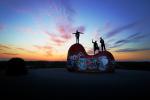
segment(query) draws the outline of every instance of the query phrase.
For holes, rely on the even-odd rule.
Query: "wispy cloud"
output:
[[[67,40],[71,39],[73,35],[71,34],[77,30],[81,32],[84,32],[85,31],[85,27],[84,26],[80,26],[76,27],[71,24],[67,24],[63,23],[63,24],[60,25],[60,23],[57,27],[58,34],[59,32],[60,34],[60,38],[61,38],[66,41]]]
[[[49,38],[50,36],[51,41],[52,41],[58,45],[61,45],[68,41],[68,40],[72,38],[72,34],[70,34],[76,31],[74,30],[78,30],[77,29],[82,32],[85,31],[85,27],[80,25],[78,26],[74,26],[74,17],[76,13],[75,9],[72,6],[70,1],[68,0],[57,0],[59,1],[54,0],[50,0],[49,3],[53,13],[52,16],[55,17],[56,25],[56,29],[57,33],[53,32],[46,31],[45,33],[48,34]],[[56,35],[54,37],[54,34],[58,34]]]
[[[0,44],[0,48],[3,49],[1,48],[8,49],[12,49],[12,48],[6,45]]]
[[[36,32],[34,32],[32,28],[28,27],[19,27],[17,30],[21,32],[32,34],[36,34]]]
[[[148,34],[143,34],[139,32],[131,35],[130,35],[127,37],[123,39],[117,41],[113,44],[114,45],[108,48],[114,48],[122,46],[127,43],[138,42],[140,42],[141,39],[146,38]]]
[[[36,47],[38,49],[43,49],[41,50],[46,49],[47,50],[48,49],[52,49],[52,47],[50,46],[44,46],[34,45],[34,47]]]
[[[20,48],[20,47],[15,49],[19,50],[30,53],[36,53],[34,51],[28,50],[24,48]]]
[[[55,43],[55,45],[61,45],[65,43],[67,41],[65,39],[60,36],[53,33],[51,33],[46,31],[45,33],[49,36],[50,40],[51,41]]]
[[[11,53],[14,54],[14,53],[11,52],[18,52],[18,51],[23,51],[23,52],[31,53],[31,54],[36,53],[33,51],[21,47],[13,46],[13,45],[5,45],[5,44],[0,44],[0,50],[5,53],[4,53],[1,54],[5,54],[6,51],[7,51],[7,53],[6,54],[8,53],[8,54],[10,53],[11,54]],[[8,53],[8,51],[10,52]],[[17,53],[18,55],[19,53]],[[16,53],[15,53],[16,54]]]
[[[76,29],[81,32],[84,32],[86,28],[84,27],[86,26],[78,26]]]
[[[71,21],[72,22],[73,21],[73,17],[75,13],[75,11],[72,6],[69,0],[49,0],[49,3],[50,7],[54,13],[52,15],[56,17],[56,18],[61,20],[62,21]]]
[[[16,53],[3,53],[1,54],[10,55],[19,55]]]
[[[139,49],[131,48],[127,48],[123,49],[119,49],[114,52],[132,52],[141,51],[145,51],[150,50],[150,48],[143,48]]]
[[[18,0],[10,1],[8,4],[8,0],[7,0],[2,3],[8,6],[12,9],[16,11],[16,12],[23,13],[29,13],[38,24],[43,33],[48,33],[46,31],[52,35],[49,35],[49,36],[51,40],[52,41],[59,45],[63,45],[66,42],[71,39],[73,35],[71,33],[75,32],[77,29],[82,32],[85,30],[85,27],[82,25],[75,26],[74,23],[74,17],[76,13],[76,12],[71,3],[70,0],[52,0],[36,1],[34,2],[30,0],[22,1]],[[45,22],[45,17],[54,21],[54,24],[53,24],[55,32],[51,31],[47,28],[47,24],[43,22]],[[19,30],[19,31],[32,34],[36,34],[36,31],[29,27],[21,27]],[[52,36],[54,34],[58,34],[54,37],[52,37]]]
[[[73,31],[73,28],[71,24],[68,24],[68,25],[64,23],[61,25],[60,24],[57,26],[57,30],[60,34],[61,38],[65,39],[66,40],[70,39],[72,35],[70,34],[72,33],[69,33]]]
[[[111,23],[110,22],[106,22],[105,24],[104,22],[104,25],[100,27],[97,27],[93,32],[93,37],[94,35],[93,39],[94,37],[97,41],[100,37],[106,37],[106,34],[103,33],[109,30],[110,30],[111,26]]]
[[[46,54],[46,56],[52,56],[53,54],[53,48],[50,46],[43,46],[35,45],[33,46],[39,50],[41,50],[45,52]]]
[[[134,27],[140,24],[142,22],[140,21],[135,21],[137,22],[130,23],[126,25],[119,27],[107,33],[106,37],[109,38],[116,35],[117,34],[118,34],[123,31]]]

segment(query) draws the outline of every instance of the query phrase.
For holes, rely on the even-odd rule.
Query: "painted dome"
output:
[[[75,43],[77,44],[74,44],[70,47],[68,51],[67,62],[67,69],[70,71],[75,71],[90,72],[113,72],[114,70],[114,66],[115,60],[113,56],[109,51],[105,51],[101,52],[101,51],[94,55],[88,55],[85,50],[83,46],[81,44]]]

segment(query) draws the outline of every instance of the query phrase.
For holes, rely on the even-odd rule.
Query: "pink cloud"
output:
[[[69,25],[65,24],[62,24],[64,25],[59,25],[57,26],[57,30],[60,34],[61,38],[65,39],[63,40],[68,40],[72,37],[71,32],[73,32],[73,27],[72,26],[68,24]]]
[[[73,37],[72,33],[74,33],[77,29],[82,32],[85,31],[85,27],[83,26],[76,26],[74,25],[74,21],[73,21],[75,13],[75,9],[72,6],[70,1],[68,0],[49,0],[49,3],[48,3],[50,6],[51,16],[55,18],[54,19],[56,22],[56,33],[52,32],[50,32],[46,31],[45,33],[49,36],[50,40],[56,44],[57,45],[62,45]]]
[[[45,33],[49,36],[50,40],[51,41],[55,43],[57,45],[61,45],[66,42],[66,39],[65,39],[61,36],[51,33],[50,33],[46,31]]]
[[[4,28],[4,25],[2,24],[0,24],[0,30],[1,32]]]
[[[54,37],[59,36],[55,34],[47,31],[46,31],[45,30],[45,34],[46,34],[51,37]]]
[[[46,51],[45,52],[47,56],[52,56],[53,54],[53,48],[50,46],[44,46],[34,45],[34,47],[40,50]]]
[[[36,32],[32,31],[34,30],[29,27],[22,27],[18,29],[19,31],[31,34],[36,34]]]
[[[47,34],[52,42],[56,43],[58,45],[62,45],[69,40],[72,39],[73,35],[71,34],[73,33],[77,30],[81,31],[79,32],[84,32],[85,31],[85,27],[83,26],[75,27],[71,25],[73,24],[67,24],[63,23],[65,24],[58,24],[56,28],[56,29],[58,33],[57,35],[54,33],[46,31],[45,34]]]
[[[85,27],[84,26],[81,26],[77,27],[77,30],[81,32],[84,32],[85,31]]]
[[[81,26],[77,27],[73,25],[74,21],[73,21],[75,13],[75,9],[72,6],[70,1],[68,0],[60,0],[58,1],[54,0],[50,0],[49,3],[52,6],[50,7],[54,10],[51,12],[54,12],[54,16],[56,20],[56,30],[58,33],[56,34],[60,35],[51,39],[52,40],[57,43],[60,44],[63,42],[66,43],[64,42],[72,38],[73,34],[72,36],[73,31],[74,33],[77,29],[82,32],[85,30],[85,27]],[[52,35],[49,36],[52,37]],[[52,33],[54,34],[53,31]],[[56,17],[55,15],[56,13]]]
[[[56,37],[53,37],[50,39],[58,45],[63,45],[61,44],[65,43],[65,41]]]

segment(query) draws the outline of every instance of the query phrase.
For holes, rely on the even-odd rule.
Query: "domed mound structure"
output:
[[[74,44],[70,47],[68,51],[67,62],[67,69],[70,71],[74,71],[89,72],[113,72],[114,70],[114,68],[115,60],[113,56],[110,52],[106,51],[100,52],[95,55],[88,55],[85,50],[83,46],[81,44],[75,43],[77,44]]]

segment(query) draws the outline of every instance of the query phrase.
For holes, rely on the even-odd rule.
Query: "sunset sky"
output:
[[[114,56],[116,60],[121,61],[150,61],[150,0],[0,0],[0,60],[7,60],[13,57],[20,57],[26,60],[36,60],[59,61],[65,61],[67,57],[67,52],[70,46],[75,43],[75,38],[73,34],[77,29],[83,33],[80,37],[80,42],[85,48],[88,54],[93,54],[93,48],[92,39],[97,41],[100,46],[99,37],[103,37],[105,41],[107,50],[111,52]]]

